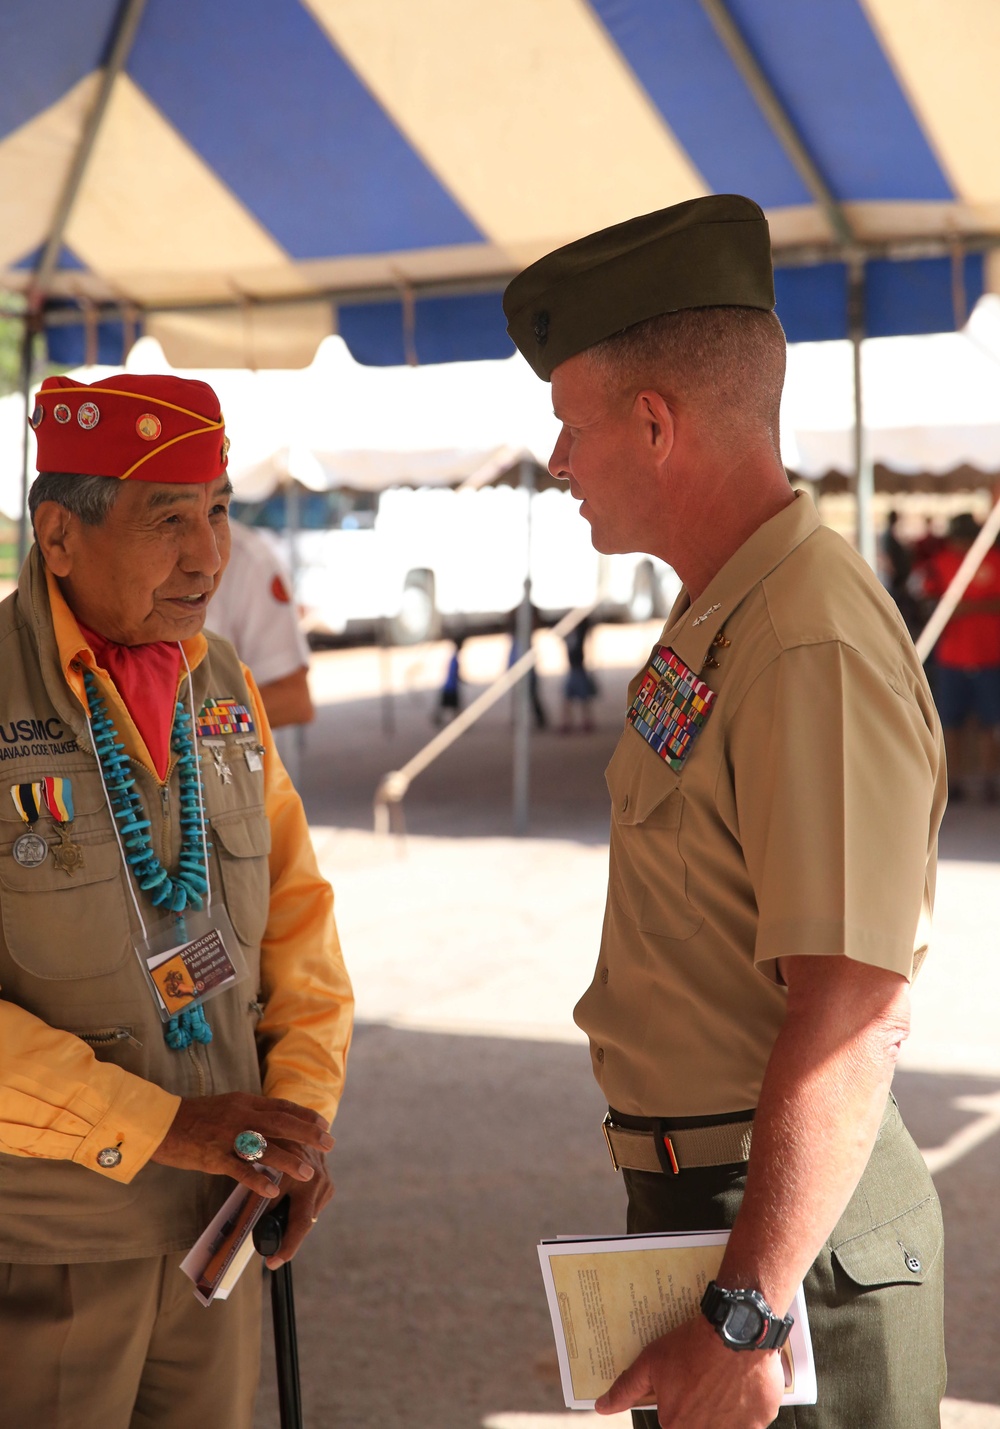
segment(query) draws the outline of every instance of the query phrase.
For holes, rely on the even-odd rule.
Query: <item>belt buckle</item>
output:
[[[610,1138],[609,1129],[613,1124],[611,1120],[610,1112],[607,1112],[602,1122],[602,1128],[614,1171],[619,1172],[621,1168],[618,1161]]]

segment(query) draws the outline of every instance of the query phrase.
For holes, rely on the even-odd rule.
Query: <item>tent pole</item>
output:
[[[286,515],[289,543],[289,569],[293,603],[298,603],[299,567],[299,537],[301,522],[300,490],[294,478],[288,472],[288,484],[286,488]],[[302,763],[305,747],[305,725],[296,725],[289,729],[284,744],[279,750],[293,784],[296,788],[300,788]]]
[[[814,198],[835,241],[847,247],[854,247],[854,236],[841,204],[833,192],[787,110],[753,53],[730,10],[729,0],[701,0],[701,4],[734,65],[746,84],[768,125]]]
[[[513,823],[515,835],[522,836],[528,832],[530,800],[530,753],[532,705],[530,689],[534,671],[529,669],[514,688],[513,803]],[[526,494],[526,569],[523,598],[516,615],[516,641],[519,657],[524,655],[532,648],[533,610],[531,595],[531,518],[532,496],[535,484],[534,462],[525,458],[520,465],[520,487]]]
[[[21,499],[18,526],[18,572],[23,564],[28,552],[30,528],[28,518],[29,464],[29,436],[31,409],[30,402],[33,369],[34,327],[30,313],[25,313],[23,328],[21,362],[21,387],[24,403],[22,457]]]
[[[865,274],[864,263],[851,264],[849,272],[849,327],[852,346],[854,407],[853,447],[855,486],[857,509],[857,546],[860,554],[873,570],[877,568],[877,561],[873,506],[874,492],[874,469],[866,454],[864,426],[862,373],[862,345],[865,334]]]
[[[63,241],[110,99],[115,82],[127,63],[145,4],[145,0],[123,0],[112,32],[97,94],[93,107],[88,115],[68,174],[59,197],[51,227],[32,279],[32,286],[36,296],[43,295],[56,264]]]

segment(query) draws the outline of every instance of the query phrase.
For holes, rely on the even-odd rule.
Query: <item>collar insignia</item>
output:
[[[720,603],[716,602],[707,610],[693,620],[692,626],[697,627],[704,623],[712,614],[718,611],[721,607]]]

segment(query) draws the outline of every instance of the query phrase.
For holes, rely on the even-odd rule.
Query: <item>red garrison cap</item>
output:
[[[31,418],[37,441],[37,470],[109,477],[159,483],[204,484],[225,472],[229,445],[218,397],[206,382],[169,375],[118,374],[90,385],[65,377],[48,377],[42,383]]]

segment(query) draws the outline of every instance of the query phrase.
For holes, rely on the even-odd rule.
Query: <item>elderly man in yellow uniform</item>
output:
[[[40,473],[30,492],[35,541],[14,595],[0,606],[0,747],[6,787],[0,794],[0,1421],[4,1429],[121,1429],[199,1424],[247,1429],[252,1420],[260,1329],[260,1275],[248,1269],[227,1301],[202,1308],[177,1266],[238,1180],[269,1197],[290,1194],[289,1234],[273,1265],[293,1255],[333,1192],[326,1164],[350,1036],[353,1001],[334,926],[331,889],[318,872],[302,807],[281,766],[254,683],[227,642],[200,632],[229,553],[227,441],[216,395],[204,382],[123,374],[90,386],[59,377],[44,381],[33,414]],[[281,1174],[279,1188],[259,1168]]]
[[[610,1107],[604,1136],[628,1189],[630,1231],[732,1229],[721,1267],[695,1318],[649,1345],[597,1403],[602,1413],[657,1403],[660,1424],[678,1429],[757,1429],[771,1423],[807,1429],[931,1429],[944,1388],[940,1211],[930,1178],[888,1091],[908,1022],[908,986],[925,952],[945,777],[940,730],[923,672],[896,609],[868,568],[790,487],[779,457],[778,416],[786,353],[774,301],[767,223],[757,205],[739,196],[711,196],[638,218],[555,251],[518,276],[504,295],[510,334],[538,375],[549,381],[561,431],[549,469],[570,484],[599,551],[655,553],[676,568],[685,586],[643,671],[631,682],[626,725],[606,775],[612,802],[609,894],[597,975],[576,1011]],[[818,1403],[781,1409],[788,1306],[803,1279],[817,1362]]]

